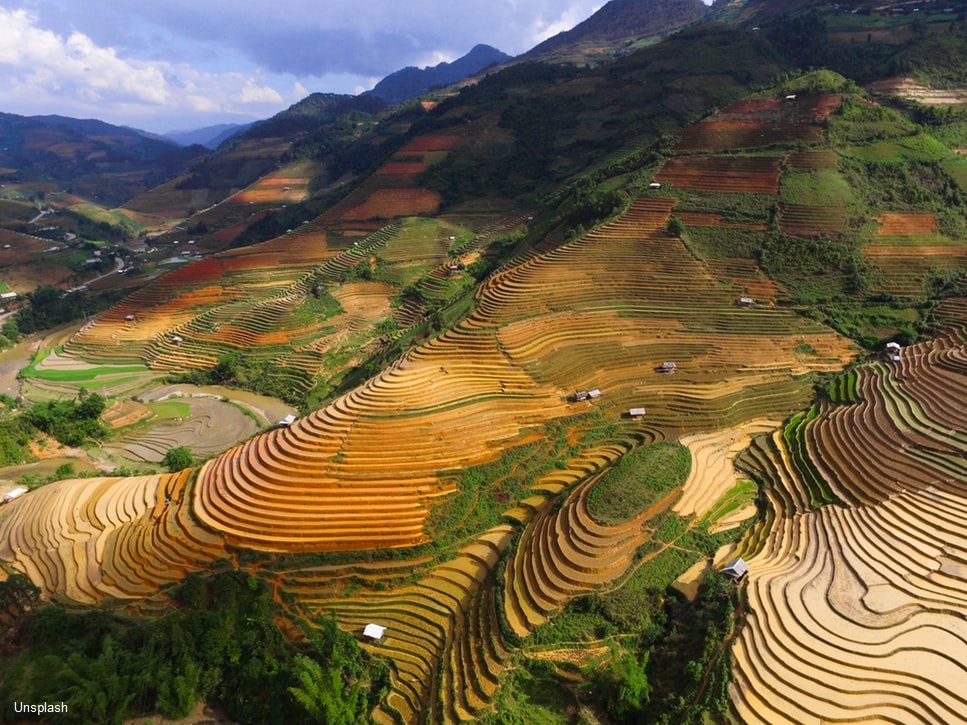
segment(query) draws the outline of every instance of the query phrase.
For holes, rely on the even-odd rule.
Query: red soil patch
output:
[[[780,157],[710,157],[678,157],[669,159],[656,176],[656,180],[676,187],[708,191],[755,192],[777,194],[779,189]]]
[[[715,116],[717,120],[734,120],[763,121],[772,119],[781,109],[781,104],[779,98],[759,98],[739,101],[728,106]]]
[[[707,121],[693,125],[684,131],[680,141],[675,148],[680,151],[711,151],[748,148],[761,148],[776,144],[805,143],[815,143],[821,140],[823,132],[819,127],[786,123],[760,123],[741,121]]]
[[[396,153],[400,155],[414,154],[437,150],[449,150],[459,147],[463,142],[463,138],[458,136],[448,135],[428,135],[412,140]]]
[[[877,236],[905,236],[928,235],[936,234],[938,230],[936,218],[932,213],[887,213],[875,218],[881,225],[877,232]]]
[[[219,260],[212,258],[207,258],[184,266],[166,275],[158,281],[158,285],[170,285],[174,286],[199,284],[220,279],[224,272],[224,268]]]
[[[728,222],[722,220],[721,214],[717,213],[699,212],[679,212],[675,215],[685,224],[691,226],[701,226],[740,229],[762,231],[767,229],[767,225],[763,224],[751,224],[736,222]]]
[[[350,208],[340,216],[344,220],[362,220],[378,218],[386,219],[402,216],[407,216],[437,212],[441,202],[440,194],[428,190],[415,188],[403,188],[401,189],[379,189],[372,193],[363,204]]]
[[[824,95],[820,96],[799,96],[796,101],[800,118],[800,122],[805,122],[820,123],[826,120],[831,114],[841,103],[842,99],[842,95]]]
[[[422,162],[413,162],[391,161],[386,163],[375,172],[378,174],[384,174],[388,175],[392,174],[411,175],[415,175],[421,173],[426,170],[426,165]]]

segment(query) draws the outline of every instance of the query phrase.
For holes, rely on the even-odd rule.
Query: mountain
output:
[[[215,149],[223,142],[232,136],[247,129],[253,125],[251,122],[247,124],[220,124],[192,130],[171,131],[163,135],[166,139],[183,146],[200,145],[210,149]]]
[[[521,56],[522,61],[581,62],[593,59],[598,60],[627,52],[641,45],[643,41],[666,35],[703,17],[710,9],[700,0],[611,0],[593,15],[573,28],[548,39]]]
[[[452,84],[471,76],[493,65],[503,63],[511,59],[509,55],[488,45],[478,44],[465,55],[451,63],[443,62],[435,66],[421,69],[410,66],[388,75],[366,94],[378,97],[391,106],[418,96],[434,88]]]
[[[165,193],[202,211],[164,216],[162,193],[136,217],[178,226],[94,266],[134,271],[93,276],[94,232],[69,249],[17,232],[0,239],[0,273],[11,288],[30,259],[47,276],[72,263],[80,294],[35,294],[2,334],[71,305],[76,327],[56,332],[20,374],[25,411],[0,400],[0,450],[61,456],[63,449],[16,442],[34,436],[104,439],[75,449],[79,470],[121,468],[106,476],[76,478],[75,463],[0,489],[0,617],[7,628],[2,702],[23,701],[41,689],[80,721],[176,718],[210,695],[235,722],[318,721],[323,707],[352,722],[679,722],[962,721],[967,590],[967,412],[967,278],[967,165],[962,112],[878,100],[855,82],[912,67],[919,82],[967,77],[967,28],[938,11],[922,13],[891,43],[865,39],[883,20],[831,8],[751,26],[699,22],[656,42],[599,63],[519,63],[494,71],[435,104],[405,104],[371,113],[361,102],[319,93],[225,143]],[[80,303],[137,284],[142,287],[94,317]],[[219,384],[218,395],[166,401],[176,383]],[[252,395],[282,396],[300,411]],[[17,715],[0,702],[0,720]]]
[[[294,158],[307,158],[321,155],[331,150],[333,144],[353,137],[369,127],[371,119],[386,106],[378,97],[322,93],[314,93],[272,117],[254,124],[232,135],[213,152],[199,159],[183,175],[132,199],[126,206],[129,210],[168,217],[190,216],[190,210],[211,206]]]
[[[117,126],[93,119],[76,119],[55,115],[26,117],[14,114],[0,113],[0,167],[4,168],[7,177],[56,182],[61,185],[72,185],[77,194],[94,198],[108,205],[117,205],[140,191],[153,187],[179,173],[205,151],[198,147],[181,147],[170,141],[136,129]]]

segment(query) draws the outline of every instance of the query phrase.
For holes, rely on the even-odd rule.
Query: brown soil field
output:
[[[402,216],[409,216],[436,212],[442,200],[437,192],[415,188],[402,188],[400,189],[377,189],[362,203],[343,212],[342,220],[389,219]]]
[[[781,157],[703,156],[682,156],[668,159],[654,178],[658,181],[676,187],[698,190],[769,193],[778,194]]]
[[[929,235],[938,233],[936,217],[931,213],[885,213],[875,219],[881,225],[877,231],[878,236]]]
[[[967,104],[967,88],[936,89],[917,83],[914,79],[907,77],[901,77],[883,81],[879,81],[872,84],[871,89],[876,93],[904,98],[926,105],[960,105]]]
[[[676,151],[684,152],[699,151],[723,151],[731,149],[753,149],[769,147],[776,144],[805,143],[818,143],[822,138],[823,130],[816,126],[782,123],[772,124],[741,121],[705,121],[689,127],[682,133],[681,139],[675,147]]]
[[[399,155],[418,154],[432,151],[445,150],[450,150],[458,147],[465,141],[462,137],[453,135],[431,134],[422,136],[409,142],[401,149],[396,153]]]

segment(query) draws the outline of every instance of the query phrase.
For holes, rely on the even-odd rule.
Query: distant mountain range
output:
[[[251,127],[253,123],[245,124],[220,124],[192,130],[186,130],[170,131],[164,134],[165,138],[175,143],[183,146],[200,145],[210,149],[215,149],[223,142],[235,134],[242,132]]]
[[[25,117],[13,114],[0,113],[0,165],[5,179],[46,180],[73,187],[79,194],[109,205],[119,203],[140,190],[151,188],[179,173],[207,152],[200,146],[182,147],[157,135],[92,119],[76,119],[54,115]]]
[[[406,67],[385,77],[372,90],[363,95],[372,95],[381,99],[389,105],[394,105],[419,96],[434,88],[450,85],[472,76],[489,67],[511,60],[512,57],[489,45],[478,44],[465,55],[451,63],[443,62],[435,66],[421,69],[414,67]]]

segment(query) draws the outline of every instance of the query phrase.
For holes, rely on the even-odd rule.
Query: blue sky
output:
[[[482,42],[514,55],[582,21],[605,3],[600,0],[272,0],[0,0],[0,111],[25,115],[54,114],[98,119],[159,132],[268,117],[313,92],[357,93],[370,88],[382,77],[405,66],[421,67],[457,58]]]

